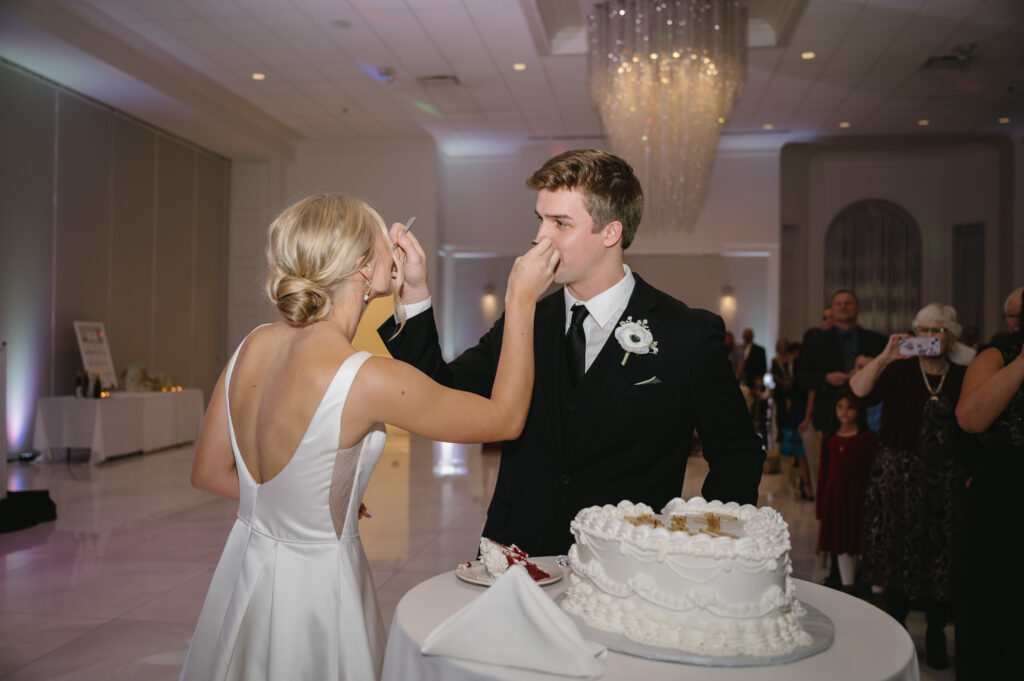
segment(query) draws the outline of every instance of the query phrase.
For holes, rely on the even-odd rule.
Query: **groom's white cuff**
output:
[[[429,297],[425,300],[403,306],[407,320],[419,314],[428,310],[432,307],[432,297]],[[396,314],[395,319],[397,324],[399,321]]]

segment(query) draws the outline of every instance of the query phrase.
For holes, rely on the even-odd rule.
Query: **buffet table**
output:
[[[825,652],[785,665],[746,667],[707,667],[657,661],[609,651],[604,661],[605,675],[601,678],[611,681],[643,679],[647,681],[695,679],[777,681],[816,679],[871,681],[918,681],[919,671],[915,648],[908,632],[884,612],[861,600],[830,588],[796,579],[798,599],[817,608],[831,618],[835,627],[833,644]],[[397,605],[391,627],[384,666],[383,681],[456,681],[507,680],[511,681],[562,680],[569,678],[522,669],[464,661],[445,657],[423,656],[420,652],[421,644],[437,625],[481,594],[484,588],[460,582],[452,571],[433,577],[410,590]],[[567,588],[567,579],[543,588],[551,598],[555,598]]]
[[[177,392],[114,393],[108,398],[88,399],[69,396],[45,397],[37,400],[33,448],[40,452],[64,448],[88,448],[91,452],[90,463],[95,464],[116,456],[159,449],[194,441],[198,438],[203,416],[203,397],[200,389],[184,389]]]

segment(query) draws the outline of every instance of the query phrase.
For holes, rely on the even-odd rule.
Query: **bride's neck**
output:
[[[354,336],[366,306],[361,297],[355,295],[343,285],[338,290],[332,300],[332,313],[326,321],[339,331],[351,342]]]

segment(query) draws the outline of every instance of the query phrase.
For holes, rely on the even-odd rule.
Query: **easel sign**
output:
[[[74,326],[85,371],[90,374],[98,375],[103,388],[117,388],[117,380],[111,357],[103,322],[74,321]]]

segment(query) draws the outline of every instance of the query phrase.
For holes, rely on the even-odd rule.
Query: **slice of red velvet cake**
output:
[[[536,581],[550,578],[552,576],[532,562],[528,560],[528,554],[520,549],[515,544],[507,546],[491,540],[485,537],[480,538],[480,551],[481,559],[489,574],[496,578],[501,576],[512,565],[520,564],[524,566],[532,578]]]

